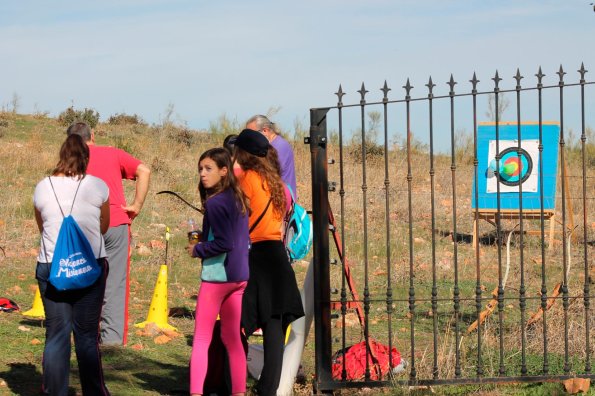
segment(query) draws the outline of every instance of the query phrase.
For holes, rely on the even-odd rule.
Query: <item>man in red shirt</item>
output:
[[[130,225],[132,221],[140,212],[148,191],[150,179],[150,169],[140,161],[123,150],[108,146],[96,146],[94,133],[85,122],[76,122],[67,129],[67,135],[78,134],[83,138],[89,147],[90,156],[87,173],[102,179],[109,186],[110,218],[110,227],[104,236],[108,259],[109,269],[106,285],[100,328],[101,342],[105,345],[125,345],[127,341],[130,258]],[[135,194],[132,204],[127,204],[122,183],[122,179],[135,180]]]

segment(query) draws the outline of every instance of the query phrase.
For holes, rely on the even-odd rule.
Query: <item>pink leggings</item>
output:
[[[245,392],[246,386],[246,356],[240,336],[240,325],[242,300],[247,281],[241,282],[219,283],[202,282],[197,299],[195,328],[190,365],[190,393],[202,394],[208,365],[208,350],[211,342],[214,326],[219,313],[221,323],[221,339],[227,350],[229,358],[233,394]]]

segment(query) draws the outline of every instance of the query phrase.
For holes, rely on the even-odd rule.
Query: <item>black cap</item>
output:
[[[267,155],[269,144],[268,139],[260,132],[249,129],[244,129],[238,136],[235,142],[235,146],[240,148],[249,153],[259,157],[264,157]]]

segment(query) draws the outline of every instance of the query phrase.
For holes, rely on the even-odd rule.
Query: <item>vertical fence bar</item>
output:
[[[432,290],[431,295],[433,335],[433,368],[432,372],[434,380],[439,377],[438,358],[438,295],[436,265],[436,235],[435,212],[435,180],[434,157],[433,115],[433,89],[436,85],[432,81],[431,76],[427,85],[429,91],[428,94],[429,118],[430,159],[430,171],[429,169],[431,192],[431,223],[432,233],[431,240],[432,278]]]
[[[315,364],[317,387],[332,381],[331,366],[332,347],[331,338],[330,292],[329,250],[328,217],[329,210],[328,199],[328,172],[327,149],[327,136],[326,115],[329,109],[311,109],[310,114],[310,139],[312,190],[313,234],[314,296],[316,353]]]
[[[520,268],[520,277],[519,302],[521,317],[520,330],[521,328],[521,375],[527,375],[526,356],[526,332],[525,326],[526,320],[525,316],[526,300],[524,250],[524,232],[523,209],[523,192],[521,179],[523,170],[521,157],[522,153],[521,116],[521,86],[520,82],[523,77],[520,73],[520,71],[517,67],[517,72],[514,77],[516,81],[516,102],[517,124],[517,159],[520,167],[519,176],[519,230],[520,250],[519,254]]]
[[[590,345],[590,284],[589,280],[588,241],[587,227],[588,223],[586,191],[587,187],[586,150],[586,136],[585,113],[585,97],[584,93],[585,81],[585,75],[586,71],[583,64],[581,64],[581,69],[577,71],[582,75],[580,80],[581,88],[581,140],[582,174],[582,192],[583,214],[583,229],[584,263],[584,289],[585,327],[585,349],[586,353],[585,364],[585,371],[588,375],[591,371],[591,365],[590,356],[591,352]]]
[[[545,235],[544,202],[544,193],[543,156],[543,136],[542,91],[543,87],[542,80],[544,75],[540,66],[537,74],[538,82],[537,86],[538,92],[539,141],[538,145],[539,157],[539,179],[540,201],[540,226],[541,248],[541,303],[543,327],[543,374],[547,375],[549,371],[548,349],[547,336],[547,296],[546,273]]]
[[[388,93],[390,90],[385,80],[382,90],[383,94],[383,108],[384,130],[384,165],[385,177],[384,181],[385,191],[385,212],[386,234],[386,262],[387,276],[386,297],[388,336],[389,358],[389,368],[393,369],[392,335],[392,324],[393,300],[391,274],[391,258],[390,215],[390,190],[389,167],[388,124],[387,103],[388,105]]]
[[[456,171],[457,167],[456,160],[456,155],[454,115],[454,95],[455,97],[454,86],[457,84],[454,80],[452,74],[448,83],[450,89],[449,93],[450,99],[450,122],[451,144],[451,181],[452,185],[453,231],[452,235],[453,239],[454,281],[453,296],[455,323],[455,339],[456,343],[455,352],[455,377],[458,378],[461,376],[460,349],[460,295],[459,284],[458,261],[457,213],[456,194]]]
[[[500,162],[501,154],[500,156],[499,119],[499,92],[500,90],[498,86],[501,79],[496,71],[495,77],[492,79],[495,83],[494,91],[495,115],[496,154],[495,156],[496,168],[495,172],[497,191],[497,196],[496,227],[497,253],[498,261],[498,315],[499,337],[499,376],[505,375],[504,354],[503,321],[504,299],[504,289],[502,273],[502,241],[501,218],[501,198],[499,176]]]
[[[564,75],[566,74],[561,65],[557,73],[559,76],[559,84],[560,124],[560,151],[561,173],[562,217],[562,226],[563,230],[562,237],[563,265],[563,282],[562,286],[564,321],[564,371],[566,374],[570,372],[569,355],[568,328],[568,317],[569,297],[567,273],[568,259],[567,245],[566,240],[567,236],[566,215],[566,203],[565,156],[564,121]]]
[[[346,254],[345,247],[345,205],[344,201],[345,193],[344,185],[343,150],[343,143],[342,112],[343,108],[342,97],[345,95],[340,84],[338,91],[334,94],[338,97],[337,109],[338,107],[339,149],[340,183],[339,191],[340,201],[341,227],[341,293],[340,297],[341,301],[341,315],[342,327],[341,331],[342,335],[341,340],[341,350],[346,351],[346,324],[347,302],[345,260]],[[343,359],[341,376],[342,380],[346,380],[347,376],[346,365],[346,359]]]
[[[412,187],[411,146],[410,113],[410,101],[411,99],[410,92],[413,87],[410,85],[409,78],[403,87],[406,91],[406,95],[405,99],[406,103],[407,149],[407,173],[408,195],[409,250],[409,295],[410,333],[411,361],[410,381],[415,382],[417,375],[415,361],[415,298],[414,279],[413,238],[413,226],[412,203]]]
[[[361,142],[362,148],[361,152],[362,158],[362,181],[363,217],[363,240],[364,244],[363,248],[364,256],[364,337],[366,345],[366,358],[365,379],[370,380],[369,353],[369,319],[370,301],[369,280],[368,271],[369,267],[368,258],[368,238],[367,215],[367,188],[366,157],[367,153],[366,146],[365,111],[366,102],[365,97],[367,91],[365,87],[363,82],[359,92],[361,96],[360,104],[361,112]]]
[[[475,253],[476,275],[475,302],[477,321],[477,362],[476,373],[477,377],[483,377],[483,369],[481,351],[482,347],[481,328],[480,320],[482,304],[481,270],[480,263],[479,238],[479,208],[478,165],[479,163],[477,153],[478,149],[477,140],[477,85],[479,81],[474,71],[473,77],[470,81],[472,84],[473,130],[474,156],[473,162],[474,172],[474,192],[475,204],[474,219],[475,217],[474,225],[475,245],[473,246]]]

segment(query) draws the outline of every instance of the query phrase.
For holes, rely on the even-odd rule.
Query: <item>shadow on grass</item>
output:
[[[479,244],[488,246],[489,245],[495,245],[497,241],[497,231],[492,231],[479,236],[478,239]],[[461,243],[471,244],[473,241],[473,234],[468,234],[460,232],[457,232],[456,237],[456,242]],[[444,238],[449,237],[454,241],[455,237],[453,232],[449,230],[448,231],[442,230],[436,230],[436,233],[440,236]],[[501,230],[501,234],[504,235],[508,232],[505,230]]]
[[[181,356],[178,360],[180,364],[167,363],[150,358],[130,348],[114,347],[102,347],[103,370],[107,386],[112,394],[134,394],[132,387],[138,388],[139,394],[150,391],[163,395],[169,395],[188,394],[189,375],[187,362],[188,356]]]
[[[169,317],[193,319],[194,321],[195,315],[195,311],[191,310],[186,307],[174,307],[169,309],[168,317],[169,315]]]
[[[115,395],[122,394],[143,394],[147,392],[152,392],[162,395],[171,395],[188,394],[188,380],[189,376],[187,364],[176,364],[164,363],[144,356],[128,348],[102,350],[104,374],[107,386],[111,393]],[[41,390],[42,374],[39,367],[30,363],[10,363],[8,371],[0,372],[0,377],[5,383],[10,394],[25,396],[38,395]],[[78,378],[76,363],[72,368],[73,375]],[[71,387],[68,395],[76,395],[75,388]],[[184,362],[188,357],[183,357],[179,361]],[[79,383],[78,379],[73,378],[73,382]]]
[[[0,372],[0,378],[6,382],[7,387],[10,392],[16,395],[20,395],[24,396],[40,394],[41,386],[41,372],[37,371],[36,366],[30,363],[10,363],[7,365],[11,368],[8,371]]]
[[[19,324],[26,326],[33,327],[45,328],[45,321],[41,319],[37,319],[33,318],[23,317],[19,322]]]

